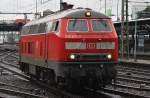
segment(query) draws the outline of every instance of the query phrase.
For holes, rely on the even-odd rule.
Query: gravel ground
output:
[[[13,96],[6,94],[0,93],[0,98],[2,97],[3,98],[24,98],[22,97]]]
[[[36,85],[27,80],[26,80],[14,75],[13,74],[6,71],[4,71],[0,76],[0,82],[5,83],[11,85],[13,85],[19,87],[19,88],[7,86],[5,85],[0,85],[0,87],[9,89],[21,91],[30,93],[34,94],[38,94],[43,96],[43,95],[47,96],[44,98],[57,98],[57,97],[50,93],[42,89]],[[6,94],[0,93],[0,97],[3,96],[1,97],[5,96],[5,98],[22,98],[24,97],[19,97]]]
[[[144,91],[132,89],[128,88],[130,89],[126,88],[123,88],[111,86],[107,86],[107,88],[112,89],[113,89],[124,92],[128,92],[134,94],[143,95],[141,96],[146,96],[150,97],[150,95],[149,91]],[[123,82],[125,81],[119,83],[130,86],[136,87],[140,86],[139,85],[135,83]],[[147,88],[149,87],[144,87]],[[124,97],[123,96],[123,98],[124,98]]]
[[[123,75],[127,75],[130,77],[135,77],[139,78],[137,77],[141,78],[145,78],[145,80],[150,80],[150,76],[148,75],[144,75],[147,73],[143,74],[139,73],[125,72],[119,72],[117,73]],[[129,74],[130,74],[131,75],[129,75]]]

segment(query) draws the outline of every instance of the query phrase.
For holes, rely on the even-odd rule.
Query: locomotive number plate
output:
[[[86,43],[86,48],[89,49],[96,49],[96,43]]]

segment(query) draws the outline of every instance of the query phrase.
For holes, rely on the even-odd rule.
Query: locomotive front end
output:
[[[61,42],[64,42],[64,50],[61,50],[64,55],[63,56],[65,65],[68,65],[64,72],[67,78],[66,77],[67,81],[69,78],[69,82],[67,84],[71,83],[70,81],[74,82],[73,83],[73,84],[77,84],[88,87],[96,89],[103,87],[106,85],[111,84],[111,82],[115,79],[116,75],[116,70],[114,66],[117,64],[118,56],[118,40],[117,35],[110,18],[106,18],[92,17],[93,13],[89,13],[91,12],[89,10],[85,18],[72,18],[64,19],[62,22],[66,31],[64,33],[64,40]]]

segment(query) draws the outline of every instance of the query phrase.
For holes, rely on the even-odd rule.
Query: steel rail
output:
[[[30,80],[30,77],[21,72],[18,68],[15,68],[10,65],[5,64],[1,62],[0,63],[0,68],[4,68],[3,69],[13,73],[26,79]]]
[[[150,89],[146,88],[137,87],[133,86],[131,86],[120,84],[113,84],[114,87],[119,87],[123,88],[132,89],[140,91],[150,91]]]
[[[42,96],[29,93],[25,92],[23,92],[15,90],[8,89],[2,88],[0,88],[0,92],[13,95],[17,96],[15,95],[19,96],[33,98],[44,98],[46,96]]]
[[[39,81],[35,80],[29,76],[28,76],[23,73],[17,68],[16,68],[10,64],[6,62],[3,62],[3,59],[9,55],[11,54],[6,55],[5,57],[1,58],[0,67],[17,75],[31,81],[32,83],[32,81],[43,88],[48,90],[52,93],[58,96],[58,95],[62,97],[60,98],[71,98],[75,96],[65,91],[62,91],[62,89],[54,88],[56,87],[51,87],[48,85],[44,83],[41,82],[43,81]]]
[[[129,96],[131,98],[149,98],[149,96],[144,96],[136,94],[135,94],[128,92],[121,91],[112,89],[104,88],[103,91],[106,92],[115,94],[123,96]]]
[[[124,67],[125,66],[120,67],[122,66],[118,67],[119,66],[116,67],[118,71],[122,72],[123,71],[135,73],[140,74],[146,75],[150,76],[150,71],[148,70],[140,69],[134,68]]]
[[[16,86],[11,84],[0,82],[0,86],[7,86],[17,88],[29,91],[30,91],[34,90],[32,89],[21,87]]]
[[[130,82],[132,82],[137,83],[150,85],[150,82],[148,81],[140,80],[134,79],[127,77],[121,76],[119,76],[115,79],[120,80]]]

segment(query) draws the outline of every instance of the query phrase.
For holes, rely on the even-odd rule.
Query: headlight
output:
[[[85,13],[86,18],[87,17],[91,17],[91,13],[92,12],[88,11],[86,12]]]
[[[70,57],[70,59],[73,59],[71,60],[75,59],[75,55],[73,54],[71,54]]]
[[[108,59],[111,59],[112,57],[111,53],[110,55],[109,53],[107,56]]]

